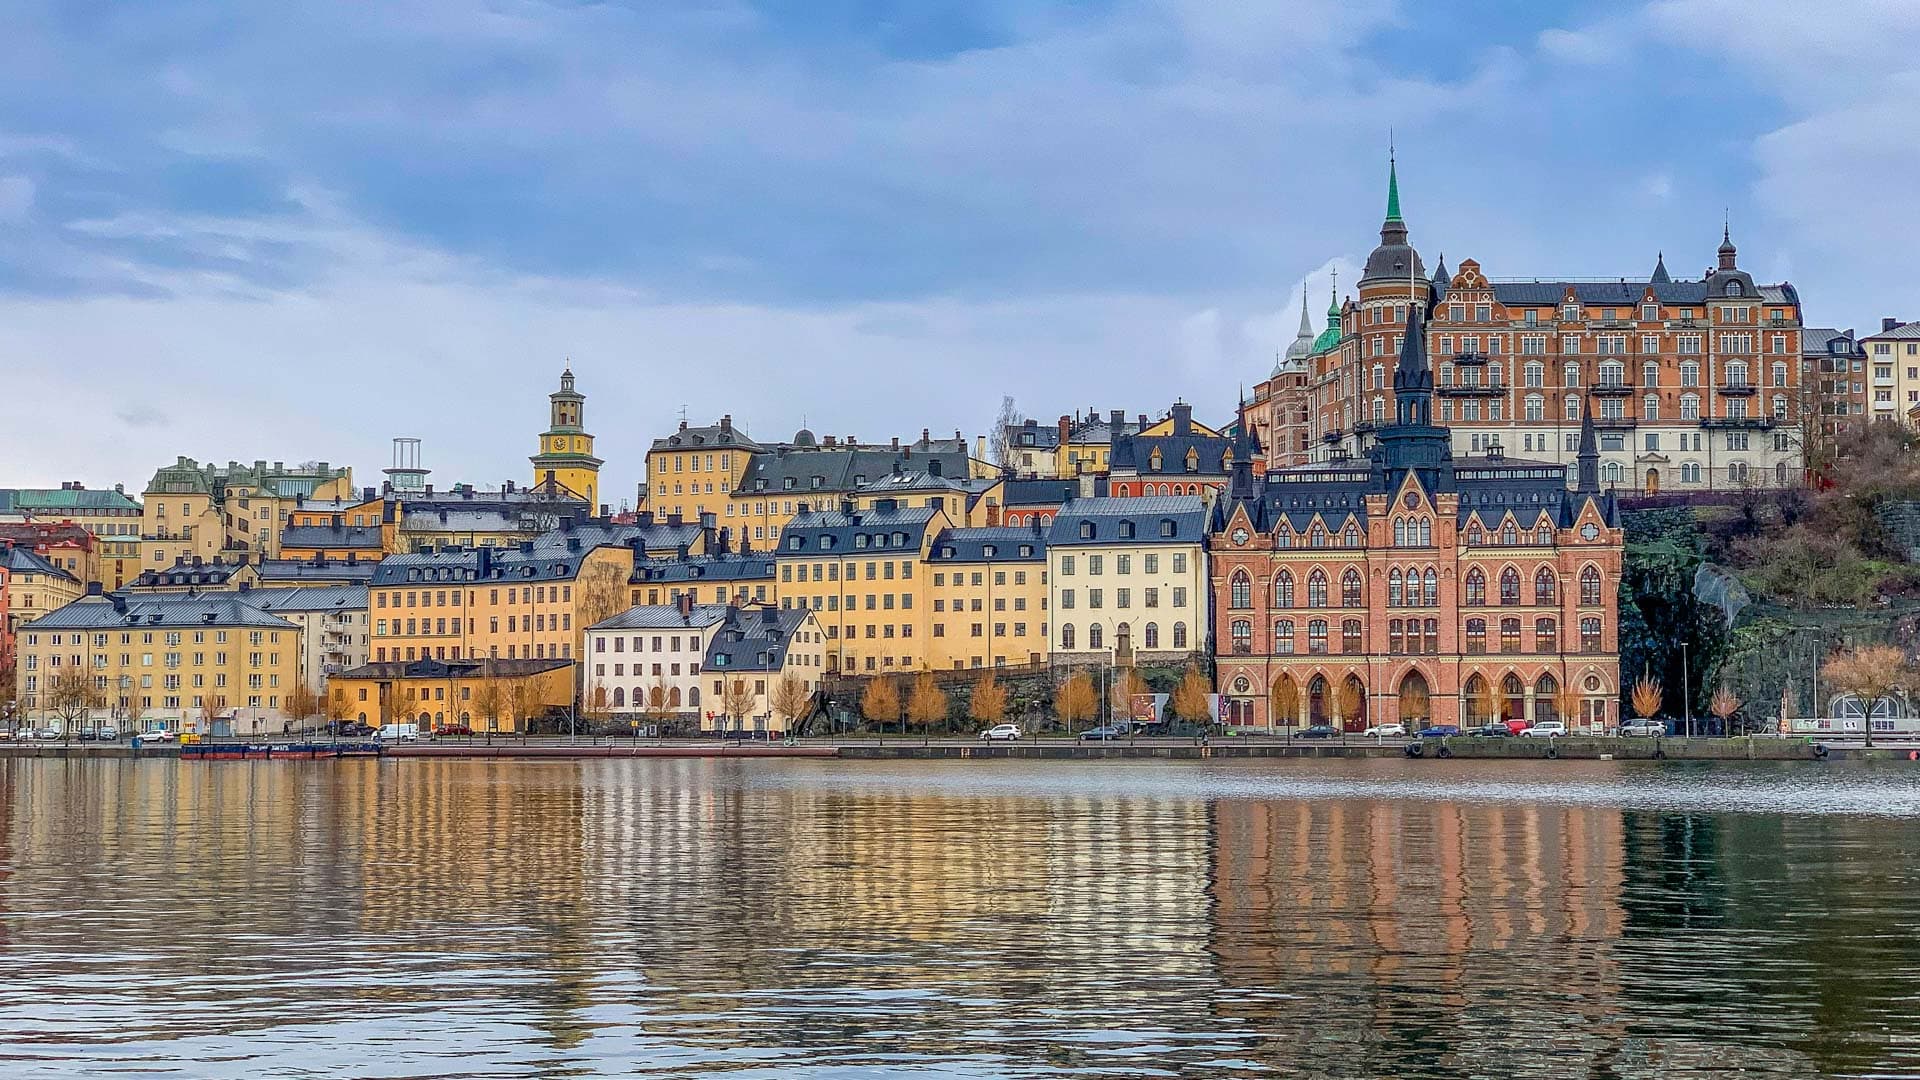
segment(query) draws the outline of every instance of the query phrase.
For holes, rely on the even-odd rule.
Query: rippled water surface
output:
[[[712,761],[215,763],[0,760],[0,1076],[146,1077],[886,1077],[1708,1077],[1920,1076],[1920,768],[1587,763],[1283,762],[1209,765]]]

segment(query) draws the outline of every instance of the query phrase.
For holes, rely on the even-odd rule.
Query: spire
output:
[[[1582,419],[1577,452],[1577,491],[1589,493],[1599,492],[1598,470],[1599,458],[1591,400],[1582,402]]]
[[[1307,291],[1303,282],[1302,299],[1298,337],[1310,342],[1313,335],[1308,309]]]
[[[1420,304],[1410,304],[1400,352],[1393,378],[1396,403],[1396,422],[1403,426],[1426,426],[1430,424],[1433,377],[1424,348],[1424,336],[1420,318]]]
[[[1392,150],[1390,146],[1390,170],[1387,202],[1386,221],[1398,223],[1402,220],[1397,181],[1397,165]]]
[[[1303,281],[1301,307],[1299,327],[1295,338],[1285,351],[1284,358],[1277,357],[1274,373],[1278,375],[1287,364],[1302,364],[1312,353],[1315,342],[1315,335],[1308,312],[1307,291],[1306,283]]]
[[[1338,299],[1337,286],[1337,267],[1332,273],[1330,281],[1330,303],[1328,311],[1329,327],[1335,327],[1338,323],[1341,306]]]
[[[1723,224],[1723,241],[1718,250],[1718,267],[1722,270],[1732,270],[1737,268],[1736,256],[1737,249],[1730,239],[1730,220]]]
[[[1664,256],[1663,251],[1658,254],[1655,268],[1649,281],[1654,284],[1671,284],[1671,278],[1664,264]]]
[[[1445,263],[1443,251],[1439,257],[1437,265],[1432,278],[1433,283],[1438,286],[1445,287],[1450,281],[1450,276]]]

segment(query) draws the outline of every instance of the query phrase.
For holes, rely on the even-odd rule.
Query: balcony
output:
[[[1775,316],[1777,317],[1770,317],[1767,321],[1767,325],[1774,327],[1786,327],[1794,325],[1789,318]]]
[[[1752,396],[1757,392],[1758,386],[1750,382],[1730,382],[1719,387],[1718,394],[1729,396]]]
[[[1590,391],[1594,396],[1611,397],[1629,397],[1636,391],[1636,385],[1626,382],[1603,381],[1589,386]]]
[[[1323,434],[1321,438],[1325,442],[1330,444],[1337,443],[1343,438],[1345,433],[1338,429],[1334,429]]]
[[[1448,385],[1437,387],[1437,393],[1443,397],[1491,397],[1504,396],[1509,388],[1507,384],[1482,384]]]
[[[1450,359],[1454,364],[1462,366],[1484,366],[1488,361],[1487,356],[1479,353],[1468,352],[1455,355]]]
[[[1698,422],[1703,429],[1740,430],[1752,430],[1763,431],[1772,429],[1780,422],[1772,417],[1728,417],[1724,418],[1705,418]]]
[[[1594,419],[1594,426],[1597,431],[1629,431],[1637,427],[1637,418],[1630,416],[1616,416],[1612,417],[1596,415]]]
[[[1702,325],[1697,319],[1690,317],[1686,317],[1675,321],[1676,326],[1683,329],[1689,329],[1698,328]]]

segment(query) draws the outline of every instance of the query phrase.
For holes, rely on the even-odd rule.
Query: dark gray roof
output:
[[[1026,449],[1052,450],[1058,447],[1060,442],[1058,424],[1042,424],[1030,418],[1017,425],[1008,425],[1004,427],[1009,447],[1015,450]],[[1030,435],[1030,441],[1021,441]]]
[[[1894,340],[1909,340],[1920,339],[1920,322],[1907,322],[1893,328],[1868,335],[1861,340],[1865,341]]]
[[[1587,305],[1630,307],[1639,303],[1650,284],[1658,302],[1671,306],[1695,306],[1704,304],[1709,297],[1709,281],[1680,281],[1652,282],[1623,279],[1619,281],[1593,281],[1507,280],[1491,282],[1495,300],[1507,306],[1551,306],[1560,304],[1570,288],[1579,303]],[[1756,287],[1757,299],[1766,302],[1798,305],[1798,293],[1791,284],[1777,284]]]
[[[1204,536],[1206,520],[1205,506],[1199,496],[1155,496],[1134,498],[1078,498],[1063,504],[1053,520],[1047,539],[1048,546],[1060,547],[1120,543],[1160,543],[1175,544],[1198,543]],[[1090,526],[1092,535],[1084,535],[1083,526]]]
[[[534,542],[541,547],[565,547],[569,538],[578,540],[583,549],[606,545],[619,546],[638,546],[640,550],[671,550],[683,545],[691,546],[700,538],[702,527],[698,522],[671,524],[662,520],[649,524],[616,525],[600,522],[577,525],[570,529],[557,529],[541,534]]]
[[[282,529],[280,539],[281,547],[308,548],[346,548],[367,549],[377,552],[384,548],[381,527],[374,526],[289,525]]]
[[[247,565],[239,562],[204,562],[197,564],[180,557],[172,566],[162,569],[149,569],[142,572],[129,586],[136,589],[170,586],[221,586]]]
[[[295,630],[294,624],[257,608],[241,592],[213,592],[209,593],[137,594],[83,597],[23,626],[21,630],[100,629],[131,627],[172,629],[216,626]]]
[[[852,513],[812,510],[805,514],[796,514],[782,531],[778,551],[780,556],[807,557],[829,553],[845,556],[903,554],[917,551],[936,512],[933,508],[923,507],[897,507]]]
[[[1379,468],[1376,461],[1357,459],[1269,471],[1251,500],[1222,500],[1215,508],[1212,528],[1222,528],[1237,505],[1246,505],[1254,529],[1268,533],[1284,523],[1293,533],[1306,533],[1316,516],[1331,529],[1339,530],[1350,517],[1363,529],[1367,523],[1366,496],[1398,492],[1409,470]],[[1419,469],[1427,493],[1456,492],[1459,498],[1458,524],[1464,526],[1477,517],[1485,527],[1495,527],[1509,509],[1526,525],[1531,525],[1539,511],[1545,510],[1560,528],[1572,523],[1590,496],[1567,489],[1567,465],[1510,458],[1466,457],[1451,460],[1438,469]],[[1595,496],[1607,521],[1618,521],[1612,495]]]
[[[698,448],[757,450],[763,449],[762,445],[749,438],[745,431],[728,421],[701,427],[682,427],[668,436],[653,440],[650,450],[688,450]]]
[[[1044,562],[1046,558],[1046,532],[1032,527],[984,527],[980,528],[950,528],[942,531],[934,540],[929,559],[933,563],[1014,562],[1025,561]]]
[[[378,560],[361,560],[353,561],[334,558],[322,560],[302,559],[264,560],[257,565],[259,580],[263,582],[297,582],[305,580],[337,581],[341,580],[372,581]]]
[[[1225,458],[1232,442],[1227,436],[1181,435],[1127,435],[1114,441],[1110,459],[1110,471],[1136,473],[1142,476],[1192,477],[1197,476],[1223,476],[1230,470]],[[1196,454],[1196,468],[1189,472],[1186,467],[1187,454],[1190,449]],[[1156,472],[1151,468],[1154,449],[1161,452],[1161,468]]]
[[[695,556],[682,559],[641,560],[637,562],[629,581],[633,584],[648,582],[735,581],[771,580],[775,575],[773,556],[768,554]]]
[[[339,585],[278,588],[257,588],[245,590],[239,593],[246,603],[267,612],[301,612],[366,610],[369,606],[369,590],[367,585]]]
[[[531,543],[499,548],[475,547],[447,548],[388,557],[379,564],[370,583],[377,586],[428,585],[444,582],[496,581],[502,584],[540,583],[573,580],[579,573],[581,561],[593,548],[584,545],[577,551]]]
[[[904,472],[928,472],[937,467],[942,476],[967,478],[969,462],[965,451],[928,452],[907,447],[847,450],[842,448],[798,449],[780,447],[754,456],[735,491],[739,494],[787,494],[795,498],[819,498],[826,494],[851,492],[862,484],[893,475],[897,468]]]
[[[1026,507],[1057,506],[1080,495],[1080,482],[1078,478],[1024,478],[1014,477],[1006,480],[1002,490],[1002,505],[1008,508]],[[1108,478],[1104,473],[1094,477],[1094,496],[1105,496],[1108,491]]]
[[[0,566],[4,566],[10,573],[33,573],[44,574],[72,581],[78,581],[76,577],[30,549],[18,546],[0,546]]]
[[[410,661],[378,661],[353,668],[333,677],[341,679],[367,679],[386,680],[494,677],[519,677],[569,667],[574,663],[569,659],[515,659],[478,658],[469,660],[451,660],[429,659]]]
[[[769,607],[754,609],[728,608],[723,626],[714,634],[705,656],[705,672],[722,676],[732,672],[775,672],[782,667],[795,634],[811,615],[810,609],[778,609]]]
[[[636,605],[593,625],[588,629],[599,630],[705,628],[723,620],[730,606],[722,604],[693,605],[690,613],[684,614],[677,605]]]

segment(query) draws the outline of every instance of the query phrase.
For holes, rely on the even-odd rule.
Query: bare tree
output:
[[[1114,672],[1108,694],[1109,716],[1116,720],[1133,721],[1133,698],[1147,692],[1147,684],[1132,668],[1120,668]]]
[[[1866,746],[1872,747],[1872,715],[1875,705],[1912,681],[1912,671],[1904,650],[1897,646],[1873,645],[1835,651],[1821,668],[1821,674],[1830,684],[1855,697],[1862,707]]]
[[[500,717],[512,707],[506,690],[499,677],[488,677],[481,680],[475,689],[471,704],[475,716],[483,722],[483,732],[490,735],[498,730]]]
[[[225,710],[227,702],[223,695],[204,696],[199,711],[199,723],[200,729],[198,733],[201,738],[213,737],[215,724]]]
[[[615,563],[599,562],[583,568],[574,584],[576,599],[574,617],[575,636],[574,647],[576,656],[585,656],[584,635],[588,628],[629,608],[628,573]]]
[[[909,719],[923,730],[923,741],[930,741],[931,728],[935,723],[946,720],[948,708],[947,694],[939,688],[930,672],[923,671],[916,676],[907,707]]]
[[[1716,689],[1710,700],[1709,711],[1720,720],[1723,735],[1732,736],[1732,718],[1742,704],[1738,696],[1729,688],[1724,685]]]
[[[1556,713],[1556,719],[1571,731],[1574,727],[1574,719],[1580,712],[1582,705],[1582,696],[1572,685],[1562,683],[1552,696],[1550,702]]]
[[[756,703],[755,694],[745,679],[735,678],[725,684],[722,696],[722,705],[723,713],[737,722],[744,722],[751,713]]]
[[[788,733],[809,707],[813,697],[804,680],[797,673],[789,672],[780,678],[774,686],[770,703],[774,711],[786,720]]]
[[[324,716],[336,732],[340,724],[348,719],[351,713],[345,687],[333,687],[325,697]]]
[[[522,734],[529,733],[530,721],[545,708],[534,680],[530,678],[521,678],[508,683],[507,692],[509,708],[512,718],[511,728],[516,728]]]
[[[989,438],[990,453],[993,463],[1005,467],[1012,464],[1012,441],[1010,429],[1022,424],[1026,418],[1018,410],[1013,396],[1007,394],[1003,399]]]
[[[105,690],[97,685],[91,668],[65,668],[50,675],[46,695],[47,706],[62,719],[62,738],[71,738],[76,726],[91,715],[92,710],[105,706],[107,698]]]
[[[1275,679],[1270,691],[1269,708],[1269,726],[1293,727],[1298,717],[1299,693],[1297,685],[1291,677],[1284,674]]]
[[[283,711],[296,728],[304,729],[306,721],[321,711],[322,702],[319,696],[305,685],[296,685],[285,695]]]

